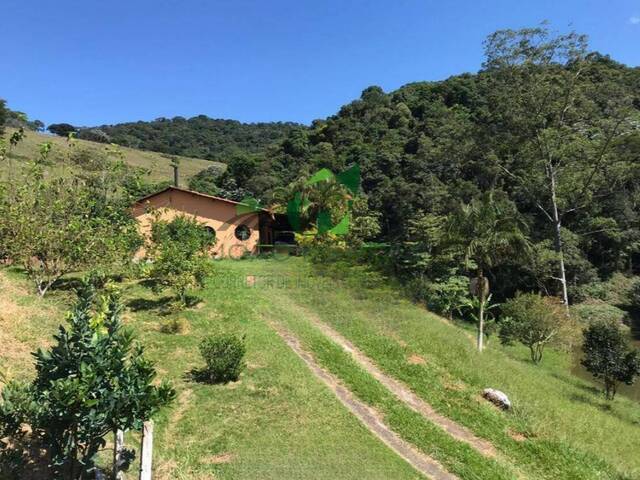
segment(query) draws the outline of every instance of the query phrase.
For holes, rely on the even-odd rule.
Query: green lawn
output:
[[[137,332],[157,366],[161,377],[171,379],[178,391],[178,400],[157,419],[155,462],[157,479],[299,479],[388,479],[419,478],[418,474],[361,426],[266,323],[275,320],[296,334],[318,362],[340,379],[356,396],[376,409],[399,435],[441,462],[449,470],[464,479],[539,478],[611,479],[640,477],[640,404],[620,396],[609,406],[589,384],[570,375],[570,358],[550,351],[540,367],[530,364],[526,350],[516,347],[503,348],[492,339],[486,352],[478,356],[468,332],[406,301],[393,288],[367,288],[356,282],[318,277],[303,259],[292,258],[282,261],[258,259],[215,262],[216,274],[201,295],[205,302],[181,314],[188,328],[181,334],[162,333],[160,326],[169,319],[159,314],[160,298],[134,282],[121,285],[127,304],[126,322]],[[0,351],[0,358],[10,358],[16,372],[28,372],[28,348],[40,344],[52,333],[70,299],[69,291],[55,291],[42,301],[35,298],[17,272],[3,270],[0,305],[10,305],[13,317],[3,319],[4,337],[18,339],[25,345],[19,352]],[[454,440],[400,402],[307,321],[312,316],[326,322],[360,348],[387,373],[403,381],[439,411],[493,442],[500,453],[496,459],[485,458],[467,445]],[[246,335],[248,368],[237,383],[220,386],[203,385],[190,380],[187,372],[202,364],[196,347],[203,336],[220,331],[235,331]],[[502,413],[480,398],[481,389],[490,386],[505,391],[516,405],[512,412]],[[245,281],[247,275],[256,275],[256,284],[250,288]]]
[[[271,289],[267,296],[290,326],[300,334],[310,330],[304,321],[305,315],[315,315],[349,339],[388,373],[403,381],[441,413],[464,424],[480,436],[491,440],[513,466],[531,478],[640,478],[640,457],[637,453],[640,442],[640,404],[622,396],[610,405],[592,385],[570,374],[571,359],[565,353],[549,352],[540,367],[528,361],[528,351],[519,347],[502,347],[493,338],[487,351],[479,356],[467,331],[448,322],[401,298],[397,291],[390,288],[364,288],[356,282],[331,279],[317,280],[307,263],[296,258],[285,262],[244,261],[231,268],[256,275],[273,276],[285,275],[302,281],[290,281]],[[501,389],[509,395],[515,406],[512,413],[501,413],[478,397],[486,386]],[[332,353],[307,335],[308,343],[328,369],[336,372],[347,367],[335,347]],[[339,375],[357,391],[361,387],[345,372]],[[407,360],[413,355],[423,359],[425,364],[415,364]],[[374,405],[381,403],[380,396],[368,400]]]

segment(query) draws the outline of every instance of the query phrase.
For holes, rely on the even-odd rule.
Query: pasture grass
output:
[[[122,159],[128,166],[149,169],[150,173],[148,179],[155,182],[166,181],[173,182],[173,171],[170,158],[162,153],[134,149],[126,147],[118,147],[123,155]],[[25,138],[16,147],[11,150],[9,157],[13,164],[19,166],[24,165],[27,161],[39,158],[39,150],[41,143],[50,142],[54,145],[49,157],[53,159],[62,154],[69,148],[67,139],[56,135],[49,135],[31,131],[25,131]],[[200,171],[218,163],[202,159],[176,156],[180,161],[180,169],[181,185],[186,186],[189,179]],[[75,139],[76,145],[80,148],[96,151],[101,151],[110,145],[84,140]],[[0,169],[0,177],[7,176],[8,162],[5,162],[5,166]],[[16,130],[12,128],[7,128],[4,136],[7,138]]]

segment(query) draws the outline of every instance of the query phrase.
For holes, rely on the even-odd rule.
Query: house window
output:
[[[205,232],[213,238],[215,238],[216,233],[215,232],[214,228],[213,228],[209,226],[204,226],[204,228]]]
[[[248,226],[244,225],[240,225],[236,227],[235,232],[235,236],[238,240],[245,241],[249,238],[251,234],[251,230]]]

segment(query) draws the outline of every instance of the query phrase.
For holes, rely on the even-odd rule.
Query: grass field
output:
[[[160,153],[133,149],[124,147],[120,147],[123,154],[123,159],[125,163],[133,167],[142,167],[150,170],[149,180],[154,181],[173,181],[173,170],[170,163],[170,159]],[[11,152],[10,157],[18,162],[32,160],[38,157],[39,147],[43,142],[51,142],[53,146],[52,156],[68,148],[66,138],[53,135],[46,135],[31,131],[26,131],[26,136]],[[180,173],[182,181],[186,182],[191,177],[200,171],[216,163],[207,160],[177,156],[180,160]],[[83,140],[76,140],[78,147],[99,151],[103,149],[109,145]],[[12,134],[16,129],[8,128],[5,133],[5,138]],[[0,174],[5,169],[0,166]]]
[[[533,479],[591,479],[640,478],[640,405],[622,396],[609,405],[590,384],[570,375],[570,357],[550,351],[540,367],[532,365],[525,350],[518,347],[503,348],[492,338],[485,353],[477,355],[469,332],[406,301],[391,287],[361,285],[360,278],[332,279],[317,276],[303,259],[293,258],[282,261],[259,259],[215,262],[216,273],[201,296],[205,302],[181,314],[188,328],[181,334],[162,333],[161,325],[170,319],[158,313],[163,300],[134,282],[121,285],[128,307],[125,321],[139,334],[162,377],[171,379],[178,391],[178,401],[158,417],[155,458],[158,479],[290,479],[421,478],[408,465],[368,432],[309,371],[269,326],[269,322],[278,322],[294,333],[325,369],[333,374],[360,399],[375,409],[397,434],[442,463],[446,469],[464,479],[528,478]],[[1,360],[11,364],[11,373],[22,376],[31,372],[28,351],[50,338],[72,296],[70,291],[58,290],[42,301],[36,298],[19,272],[8,268],[0,271]],[[492,442],[499,454],[489,459],[465,444],[455,440],[403,404],[357,364],[353,359],[312,325],[311,319],[329,324],[378,364],[386,373],[402,381],[437,410]],[[232,331],[246,334],[248,368],[238,382],[221,386],[202,385],[189,379],[187,372],[200,364],[197,346],[203,336],[220,331]],[[515,408],[507,414],[489,405],[478,395],[484,387],[500,388],[510,396]],[[255,275],[255,286],[246,286],[246,276]]]

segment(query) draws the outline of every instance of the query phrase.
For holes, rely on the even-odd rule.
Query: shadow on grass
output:
[[[52,286],[52,290],[65,291],[74,291],[79,288],[82,284],[82,279],[79,277],[72,277],[70,278],[62,278],[57,280]]]
[[[171,304],[175,301],[175,298],[171,296],[163,296],[163,297],[151,299],[149,298],[138,298],[132,299],[127,302],[127,307],[134,312],[142,311],[161,310],[165,310],[169,308]]]
[[[601,411],[611,415],[621,421],[634,426],[640,426],[640,418],[634,418],[630,415],[622,413],[616,409],[615,400],[610,401],[604,400],[602,393],[598,391],[601,397],[601,400],[595,399],[587,395],[574,393],[569,395],[569,399],[575,402],[583,403],[598,409]]]
[[[158,298],[146,298],[140,297],[129,300],[126,305],[132,312],[147,311],[155,311],[160,315],[169,315],[181,312],[182,310],[192,308],[201,303],[202,299],[196,296],[187,296],[185,305],[181,305],[175,297],[166,295]]]
[[[210,385],[225,385],[231,383],[237,382],[240,378],[232,379],[221,379],[213,377],[209,371],[205,368],[194,368],[184,374],[184,380],[187,382],[192,382]]]
[[[601,392],[600,388],[594,384],[587,381],[571,373],[564,374],[560,374],[556,372],[552,372],[551,376],[580,390],[584,392],[592,394],[597,395]]]
[[[81,287],[82,284],[85,277],[81,275],[76,276],[63,277],[57,280],[52,286],[52,290],[65,291],[74,291]],[[95,277],[99,280],[91,282],[96,288],[101,289],[108,283],[114,283],[118,284],[122,283],[124,279],[122,274],[111,274],[109,275],[105,275],[101,277]]]

